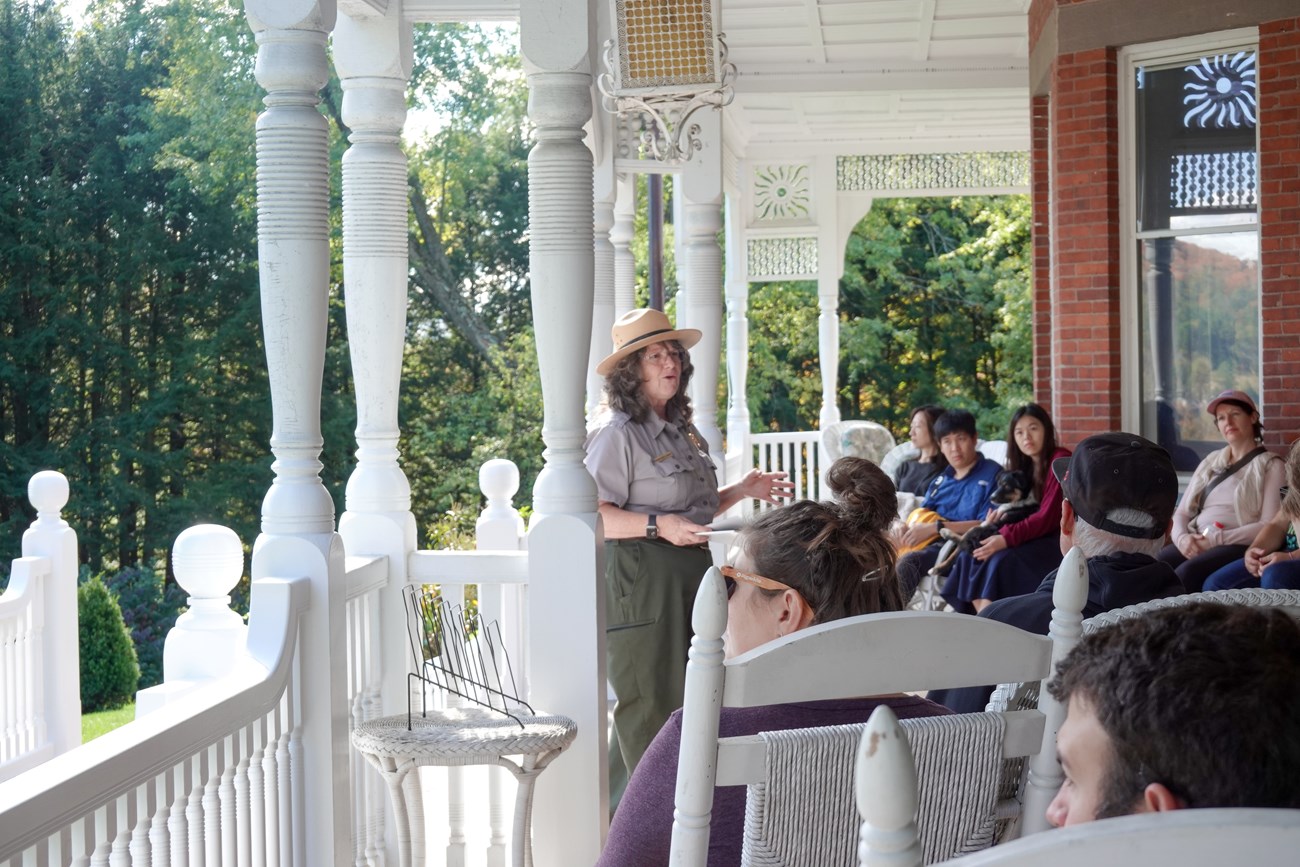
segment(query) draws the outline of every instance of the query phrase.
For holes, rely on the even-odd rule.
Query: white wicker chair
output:
[[[1000,680],[1037,680],[1048,674],[1049,640],[994,621],[943,613],[898,612],[849,618],[804,629],[724,663],[721,638],[726,626],[726,588],[718,570],[711,569],[705,576],[695,601],[692,642],[687,672],[670,863],[682,867],[702,867],[707,859],[714,785],[750,785],[750,812],[760,783],[771,815],[774,791],[767,781],[776,754],[775,739],[758,736],[718,739],[719,714],[722,707],[746,707],[975,685]],[[829,866],[838,862],[822,859],[828,851],[844,851],[844,841],[832,842],[821,821],[831,819],[828,800],[836,800],[852,815],[851,780],[846,778],[837,797],[816,801],[813,812],[818,828],[799,823],[799,833],[818,843],[810,861],[759,860],[748,829],[743,864],[810,863]],[[1036,710],[1021,714],[1008,714],[996,761],[1008,754],[1026,755],[1039,747],[1044,720]],[[852,865],[856,822],[847,823],[848,860],[840,863]],[[855,732],[843,752],[851,769],[858,727]]]
[[[879,465],[884,458],[895,446],[894,437],[886,428],[877,423],[864,420],[846,420],[828,425],[822,432],[823,445],[831,461],[844,456],[852,456],[865,458]]]
[[[892,479],[903,461],[919,456],[920,452],[908,439],[897,444],[885,454],[879,462],[881,470]]]

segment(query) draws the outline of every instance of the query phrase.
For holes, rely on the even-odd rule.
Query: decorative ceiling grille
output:
[[[1232,151],[1216,153],[1180,154],[1172,157],[1170,195],[1172,208],[1192,210],[1223,209],[1239,210],[1258,206],[1258,161],[1255,151]]]
[[[1027,152],[991,152],[981,153],[896,154],[837,157],[837,187],[839,191],[919,191],[937,189],[973,189],[1019,187],[1028,186],[1030,178],[1030,160]]]
[[[814,277],[818,270],[818,258],[817,239],[808,237],[790,238],[752,238],[747,241],[747,269],[751,280],[775,277]]]

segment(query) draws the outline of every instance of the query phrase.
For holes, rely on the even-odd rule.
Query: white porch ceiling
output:
[[[738,72],[735,102],[724,111],[725,135],[733,152],[744,159],[820,153],[849,154],[1029,149],[1029,106],[1027,24],[1028,0],[721,0],[721,26]]]
[[[738,70],[735,101],[724,112],[724,136],[731,154],[742,159],[915,152],[1029,151],[1029,85],[1027,16],[1030,0],[712,0],[720,9],[720,26]],[[517,17],[520,0],[404,0],[404,13],[409,21],[488,20]],[[347,3],[383,4],[384,0],[343,0]]]

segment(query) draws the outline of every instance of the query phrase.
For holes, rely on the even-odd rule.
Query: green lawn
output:
[[[81,715],[83,744],[135,719],[135,706],[133,702],[122,707],[110,710],[101,711]]]

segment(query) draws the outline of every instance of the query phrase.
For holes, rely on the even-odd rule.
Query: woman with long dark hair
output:
[[[955,610],[975,614],[993,600],[1033,592],[1047,574],[1060,564],[1059,535],[1062,497],[1061,488],[1051,469],[1053,460],[1070,456],[1070,451],[1058,446],[1053,422],[1046,410],[1033,402],[1019,407],[1012,416],[1008,429],[1006,470],[1021,471],[1031,483],[1033,496],[1038,502],[1038,510],[1022,520],[1003,525],[972,552],[959,554],[944,584],[942,595]]]

